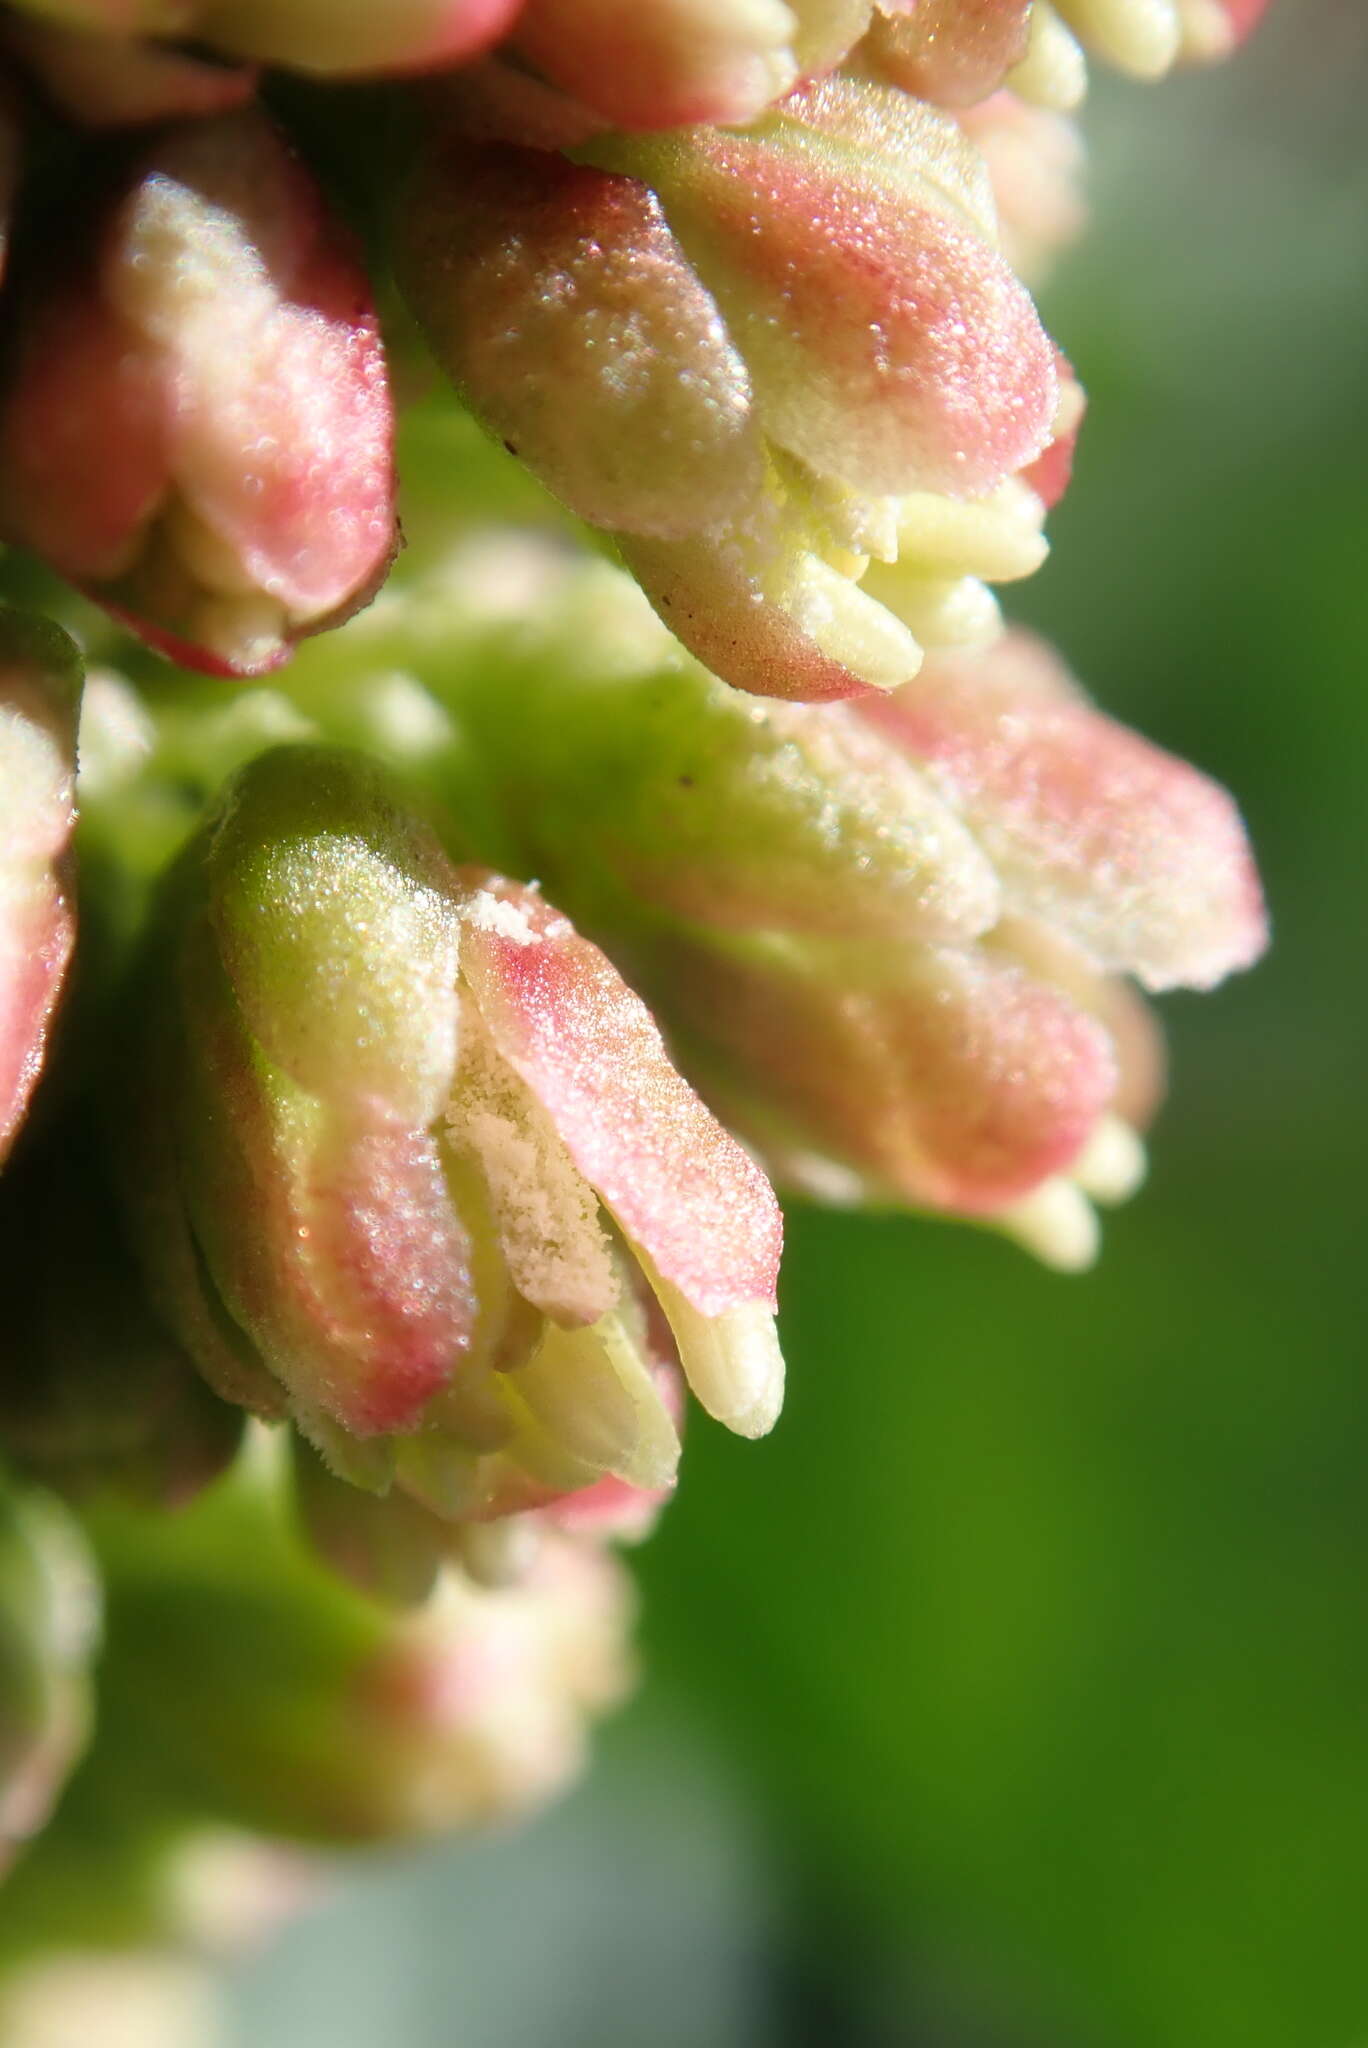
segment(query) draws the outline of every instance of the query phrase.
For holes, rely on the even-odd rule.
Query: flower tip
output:
[[[1145,1178],[1148,1164],[1144,1143],[1136,1131],[1118,1116],[1104,1115],[1071,1168],[1071,1177],[1077,1187],[1093,1201],[1111,1205],[1125,1201],[1138,1190]]]
[[[755,1440],[773,1429],[783,1405],[785,1370],[771,1308],[762,1302],[748,1302],[710,1318],[697,1312],[678,1289],[652,1275],[654,1285],[676,1341],[684,1373],[695,1396],[710,1415],[735,1434]]]
[[[1051,1269],[1064,1273],[1082,1273],[1094,1266],[1100,1247],[1100,1231],[1096,1214],[1086,1194],[1071,1179],[1055,1175],[995,1216],[993,1221],[1000,1230]]]

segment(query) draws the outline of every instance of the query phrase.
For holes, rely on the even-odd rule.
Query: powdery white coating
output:
[[[484,420],[577,514],[598,524],[661,536],[682,535],[710,522],[760,480],[760,440],[751,415],[749,379],[714,303],[685,260],[654,194],[638,182],[540,152],[452,145],[428,166],[402,227],[400,269],[409,296],[441,361]]]
[[[76,693],[71,672],[74,648],[63,666],[31,629],[34,622],[15,622],[12,614],[0,613],[0,815],[4,842],[0,847],[0,1161],[10,1147],[40,1074],[48,1039],[75,943],[75,903],[67,868],[75,820]],[[55,629],[45,629],[55,644],[63,641]]]
[[[1261,893],[1239,815],[1227,794],[1204,776],[1091,708],[1050,649],[1016,632],[976,658],[939,655],[897,697],[870,705],[865,715],[935,775],[950,801],[958,805],[1000,874],[1009,907],[1044,920],[1085,946],[1102,967],[1135,974],[1148,988],[1207,987],[1259,957],[1267,940]]]
[[[706,1317],[749,1302],[773,1308],[782,1229],[778,1209],[764,1177],[671,1067],[652,1017],[599,951],[544,908],[533,892],[503,887],[526,911],[537,941],[526,945],[472,925],[465,933],[462,972],[496,1047],[541,1102],[575,1163],[633,1244],[643,1248],[660,1272]]]
[[[463,1021],[462,1057],[444,1113],[451,1142],[472,1155],[484,1177],[504,1258],[517,1291],[545,1314],[567,1324],[595,1324],[618,1300],[618,1282],[597,1198],[570,1157],[554,1125],[525,1081],[496,1053],[477,1014]],[[491,918],[477,926],[514,945],[530,943],[501,919]]]
[[[313,182],[260,114],[242,113],[193,123],[162,138],[106,223],[97,276],[74,257],[71,274],[36,297],[0,425],[6,513],[14,533],[180,659],[218,672],[257,673],[284,658],[290,638],[362,600],[386,568],[394,547],[392,420],[381,345],[363,274],[327,219]]]

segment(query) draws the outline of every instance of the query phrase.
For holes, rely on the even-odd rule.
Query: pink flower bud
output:
[[[935,656],[913,683],[861,711],[924,768],[970,826],[1003,881],[1007,909],[1040,918],[1081,946],[1105,969],[1133,974],[1148,988],[1209,987],[1259,958],[1268,939],[1262,899],[1241,821],[1230,796],[1204,776],[1093,709],[1051,649],[1016,631],[977,657]]]
[[[497,638],[479,642],[479,674],[460,683],[462,718],[487,772],[495,763],[519,853],[646,993],[691,1080],[780,1180],[828,1199],[910,1204],[991,1221],[1061,1266],[1087,1263],[1097,1236],[1089,1200],[1114,1201],[1135,1187],[1144,1166],[1139,1136],[1163,1084],[1153,1023],[1121,975],[1154,989],[1209,986],[1258,957],[1267,936],[1256,874],[1232,801],[1208,779],[1096,712],[1045,647],[1017,632],[977,653],[930,655],[913,683],[854,705],[748,705],[644,635],[611,634],[609,572],[583,575],[585,598],[556,588],[540,630],[520,611],[514,659],[520,717],[507,716],[507,675]]]
[[[0,816],[4,821],[4,843],[0,851],[0,1162],[8,1152],[39,1077],[74,944],[75,911],[70,872],[70,846],[75,823],[76,720],[81,686],[79,656],[69,639],[49,622],[0,608]]]
[[[742,1433],[760,1434],[776,1416],[783,1374],[771,1328],[781,1225],[766,1181],[672,1069],[650,1016],[601,954],[530,890],[479,871],[455,871],[360,758],[287,749],[257,758],[234,783],[216,823],[185,859],[169,895],[134,1098],[141,1131],[127,1201],[160,1310],[216,1387],[258,1405],[212,1331],[229,1330],[255,1373],[342,1475],[383,1490],[392,1475],[424,1508],[453,1521],[531,1509],[611,1475],[647,1492],[670,1484],[679,1448],[638,1296],[657,1297],[685,1372],[705,1406]]]
[[[392,420],[380,343],[363,276],[330,222],[310,178],[261,116],[244,112],[170,131],[142,163],[62,276],[32,279],[18,351],[0,409],[3,516],[9,531],[176,658],[218,674],[255,674],[279,664],[298,635],[319,630],[367,601],[394,551]]]
[[[400,226],[399,273],[438,354],[483,420],[582,516],[613,531],[623,556],[674,633],[729,682],[763,694],[830,700],[914,675],[923,644],[981,638],[997,629],[997,611],[982,581],[1029,573],[1044,556],[1042,500],[1013,483],[1053,441],[1061,401],[1055,359],[1026,294],[994,248],[993,202],[984,169],[951,120],[887,87],[835,78],[796,94],[745,132],[694,127],[661,137],[597,136],[582,146],[598,169],[545,152],[444,144],[427,161]],[[898,567],[895,582],[861,583],[870,560]]]

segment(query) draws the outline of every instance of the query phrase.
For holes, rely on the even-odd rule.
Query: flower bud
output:
[[[134,984],[140,1013],[129,1097],[138,1140],[115,1139],[128,1156],[124,1194],[159,1312],[219,1391],[267,1413],[288,1412],[341,1476],[383,1493],[391,1480],[438,1517],[459,1521],[529,1509],[612,1476],[649,1491],[669,1485],[679,1449],[653,1369],[637,1290],[659,1298],[686,1374],[707,1408],[745,1434],[771,1426],[783,1377],[771,1327],[780,1219],[766,1182],[670,1067],[652,1020],[602,956],[535,893],[478,869],[456,870],[361,757],[286,747],[252,761],[171,878],[154,950]]]
[[[897,696],[861,708],[860,714],[924,767],[946,799],[960,812],[998,872],[1008,912],[1034,917],[1059,931],[1106,970],[1134,975],[1147,989],[1208,988],[1259,958],[1267,937],[1261,894],[1238,813],[1224,789],[1094,709],[1051,649],[1019,630],[979,657],[938,656]]]
[[[42,1827],[88,1732],[90,1705],[86,1668],[96,1640],[99,1607],[94,1568],[74,1523],[46,1495],[16,1485],[0,1472],[0,1877],[24,1841]]]
[[[252,674],[279,664],[298,635],[322,629],[367,600],[384,574],[395,547],[390,408],[381,349],[363,275],[327,217],[310,178],[262,116],[246,111],[168,131],[128,178],[112,206],[102,201],[58,271],[29,277],[14,363],[0,404],[1,508],[6,529],[169,654],[215,674]]]
[[[191,38],[238,56],[327,75],[432,69],[462,62],[495,41],[517,11],[518,0],[366,0],[20,0],[30,12],[79,29],[121,37],[137,35]]]
[[[630,1588],[615,1558],[587,1543],[550,1535],[518,1586],[487,1591],[450,1569],[421,1609],[398,1617],[322,1569],[291,1530],[270,1444],[258,1443],[247,1467],[197,1501],[171,1528],[145,1517],[103,1516],[99,1534],[109,1588],[110,1648],[101,1683],[112,1723],[156,1730],[161,1774],[193,1811],[280,1837],[338,1843],[436,1834],[526,1811],[562,1790],[581,1769],[588,1724],[619,1701],[630,1684]]]
[[[1237,812],[1216,785],[1095,711],[1047,648],[1014,632],[983,653],[930,656],[915,682],[854,707],[747,704],[660,644],[638,650],[561,589],[547,603],[543,642],[523,608],[512,680],[499,643],[486,638],[453,694],[483,773],[501,786],[517,860],[538,873],[649,997],[695,1085],[782,1180],[827,1197],[912,1204],[992,1220],[1064,1265],[1085,1259],[1095,1232],[1085,1198],[1114,1199],[1136,1182],[1144,1160],[1137,1138],[1158,1086],[1151,1030],[1118,975],[1152,988],[1207,987],[1257,958],[1266,937],[1258,886]],[[614,609],[609,571],[580,572],[606,615]],[[441,684],[441,666],[414,648],[414,666]],[[552,652],[558,632],[574,640],[567,660]]]
[[[582,517],[609,530],[671,631],[727,680],[758,693],[818,700],[891,686],[915,673],[923,642],[978,640],[997,630],[997,609],[982,582],[1029,574],[1044,556],[1042,499],[1015,480],[1053,441],[1061,397],[1054,356],[1028,297],[996,252],[992,196],[983,168],[951,120],[887,87],[837,78],[793,95],[751,128],[592,138],[577,164],[547,152],[444,142],[429,158],[398,228],[400,280],[437,353],[482,419]],[[877,589],[865,574],[871,559],[897,572]]]
[[[75,940],[75,912],[70,873],[70,850],[75,821],[75,749],[81,673],[78,652],[65,635],[48,621],[0,608],[0,816],[4,821],[4,842],[0,849],[0,1163],[9,1150],[40,1073]]]

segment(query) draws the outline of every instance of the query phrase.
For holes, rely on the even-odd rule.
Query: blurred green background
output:
[[[791,1395],[776,1437],[750,1447],[694,1417],[680,1498],[642,1554],[644,1687],[603,1736],[588,1784],[544,1821],[497,1839],[360,1863],[290,1930],[226,1979],[232,2048],[902,2048],[1363,2048],[1368,2042],[1368,1411],[1358,1193],[1365,1145],[1362,809],[1368,717],[1368,10],[1361,0],[1277,0],[1263,32],[1232,67],[1147,90],[1099,79],[1088,111],[1095,229],[1044,295],[1047,317],[1093,397],[1074,491],[1053,519],[1054,559],[1012,608],[1055,638],[1106,705],[1236,789],[1259,847],[1278,932],[1271,963],[1215,997],[1168,1005],[1175,1069],[1147,1192],[1108,1222],[1103,1263],[1084,1280],[1051,1278],[997,1240],[927,1223],[793,1214],[783,1310]]]
[[[561,1811],[509,1838],[369,1866],[231,1981],[234,2048],[541,2048],[846,2048],[1355,2048],[1368,2040],[1368,1386],[1363,1329],[1365,739],[1368,735],[1368,12],[1359,0],[1284,0],[1236,64],[1148,91],[1099,79],[1088,111],[1095,228],[1045,294],[1046,313],[1093,397],[1074,491],[1053,520],[1054,560],[1013,608],[1056,638],[1107,706],[1227,781],[1241,796],[1260,852],[1278,933],[1271,962],[1214,998],[1168,1005],[1175,1071],[1147,1192],[1109,1222],[1103,1263],[1085,1280],[1050,1278],[999,1242],[927,1223],[793,1215],[784,1307],[792,1392],[777,1436],[753,1448],[696,1419],[679,1500],[641,1557],[646,1683],[637,1704],[602,1736],[594,1777]]]

